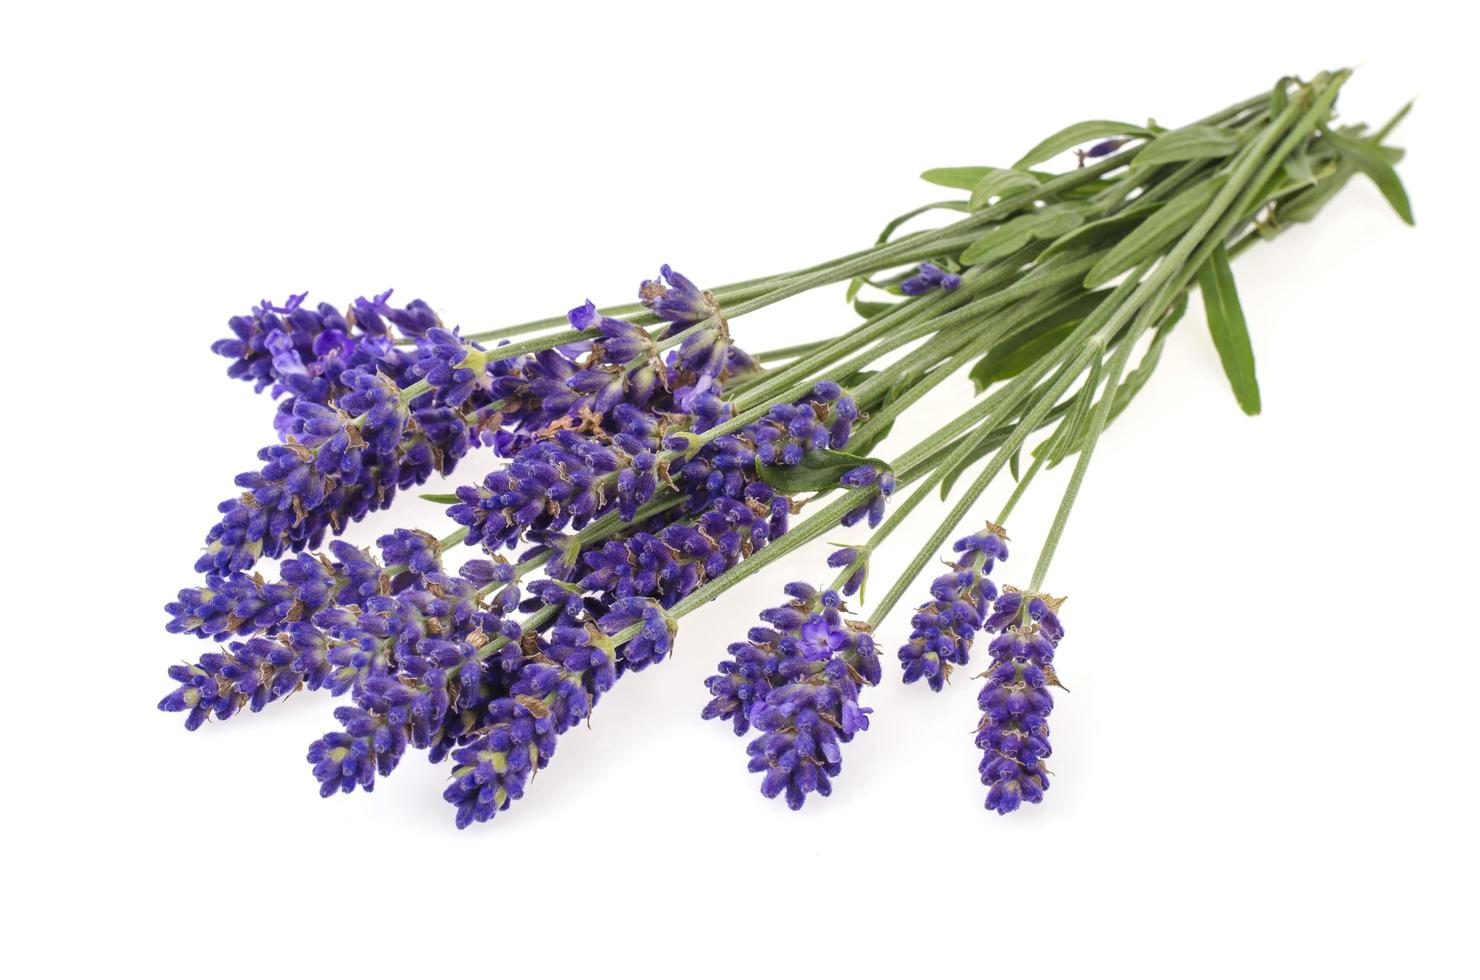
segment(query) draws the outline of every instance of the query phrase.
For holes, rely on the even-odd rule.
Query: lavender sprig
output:
[[[931,600],[918,608],[911,621],[912,631],[909,640],[898,652],[905,684],[924,679],[932,690],[941,691],[953,667],[967,664],[975,636],[982,629],[989,605],[997,595],[996,587],[988,577],[994,563],[1007,559],[1006,534],[999,526],[989,525],[986,531],[957,540],[953,547],[958,557],[951,565],[951,570],[935,579],[930,588]]]
[[[1001,631],[988,646],[993,663],[985,673],[987,679],[977,700],[983,714],[974,739],[984,754],[979,769],[983,783],[989,787],[985,807],[1004,815],[1017,809],[1023,802],[1040,803],[1049,784],[1048,771],[1042,761],[1051,754],[1047,719],[1054,702],[1047,688],[1058,683],[1052,664],[1055,648],[1064,633],[1055,612],[1061,600],[1041,594],[1027,595],[1009,588],[1000,596],[986,626],[989,631]]]
[[[858,703],[859,687],[878,684],[881,670],[871,633],[866,625],[842,619],[844,606],[837,591],[820,591],[805,583],[792,583],[785,588],[790,601],[760,614],[767,626],[752,628],[745,641],[729,645],[729,656],[707,682],[712,698],[703,712],[703,718],[729,720],[738,736],[753,728],[762,733],[747,745],[750,771],[764,774],[760,791],[769,799],[783,794],[790,809],[800,809],[810,793],[831,794],[831,779],[841,773],[841,745],[868,728],[868,710]]]

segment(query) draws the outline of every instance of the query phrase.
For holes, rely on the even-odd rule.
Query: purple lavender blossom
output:
[[[443,797],[456,807],[458,828],[489,820],[523,795],[526,784],[535,771],[546,766],[555,752],[557,738],[586,718],[599,699],[615,682],[617,674],[614,652],[605,637],[579,626],[555,626],[548,639],[540,640],[540,660],[524,664],[508,695],[488,704],[487,721],[472,741],[451,753],[457,768]]]
[[[769,799],[783,794],[790,809],[799,809],[811,793],[830,795],[831,781],[841,770],[840,746],[868,727],[869,710],[858,705],[859,686],[877,684],[881,668],[868,627],[842,619],[843,602],[835,591],[820,592],[806,583],[793,583],[785,588],[792,601],[761,613],[765,626],[751,629],[745,641],[730,645],[729,657],[707,681],[712,698],[703,713],[703,718],[730,720],[738,736],[754,727],[760,734],[748,744],[749,770],[764,774],[761,789]]]
[[[185,712],[191,725],[270,703],[296,690],[322,688],[352,701],[335,712],[341,727],[315,742],[308,755],[323,794],[369,789],[398,765],[408,747],[425,748],[434,760],[456,751],[458,767],[447,797],[457,805],[460,825],[487,819],[521,795],[528,776],[548,762],[558,735],[582,719],[618,676],[662,661],[671,653],[674,625],[664,611],[787,530],[791,501],[756,477],[758,428],[752,427],[663,466],[663,430],[683,415],[683,399],[712,423],[731,413],[721,394],[726,378],[755,364],[719,330],[701,332],[708,347],[679,347],[659,385],[643,386],[626,363],[653,345],[636,326],[599,315],[589,304],[572,312],[573,326],[597,325],[603,339],[579,349],[546,351],[518,362],[490,361],[433,322],[418,324],[410,361],[341,367],[328,387],[339,393],[333,405],[295,395],[291,443],[266,451],[277,468],[250,476],[251,499],[232,503],[213,539],[205,588],[185,590],[169,608],[172,630],[202,636],[253,635],[224,654],[172,672],[179,686],[160,707]],[[312,522],[365,512],[346,507],[343,484],[385,486],[377,467],[407,466],[409,445],[455,429],[468,405],[497,412],[498,447],[511,461],[476,487],[463,487],[452,513],[494,557],[466,563],[457,577],[444,572],[438,543],[421,532],[399,530],[379,540],[383,564],[341,542],[330,543],[333,560],[298,554],[283,561],[281,580],[272,583],[243,571],[259,554],[317,544]],[[868,713],[855,702],[859,676],[876,682],[879,666],[868,634],[826,625],[838,615],[831,607],[799,636],[834,659],[797,673],[754,722],[768,738],[754,751],[772,770],[793,765],[794,747],[813,756],[796,761],[785,791],[792,800],[826,788],[837,769],[835,746],[866,726]],[[859,412],[839,386],[824,382],[791,415],[758,426],[811,447],[846,443]],[[668,510],[582,550],[565,546],[566,534],[613,510],[628,521],[666,483],[680,495]],[[496,552],[522,542],[551,548],[546,579],[521,587]],[[518,610],[555,619],[527,631],[508,617]],[[401,392],[419,379],[432,390],[409,401]],[[390,318],[370,301],[356,319]],[[618,648],[603,639],[624,631],[634,634]],[[673,280],[679,302],[688,280]]]
[[[810,451],[844,448],[851,437],[853,424],[861,417],[856,401],[837,384],[829,381],[817,382],[810,397],[791,403],[774,405],[761,420],[746,428],[746,432],[754,444],[757,457],[763,463],[773,466],[790,466],[799,464]]]
[[[328,302],[312,308],[304,304],[308,293],[294,294],[280,306],[264,299],[248,315],[232,317],[228,323],[233,335],[213,343],[212,351],[231,360],[227,376],[251,382],[259,392],[271,386],[273,398],[290,391],[297,397],[311,397],[318,391],[320,404],[328,404],[333,380],[339,371],[352,366],[366,366],[368,358],[384,357],[392,352],[388,321],[403,328],[405,337],[421,336],[440,324],[433,310],[421,300],[414,300],[403,310],[389,305],[390,290],[368,300],[362,297],[351,304],[346,315]],[[315,386],[313,382],[325,378],[331,386]]]
[[[670,334],[716,315],[719,311],[719,305],[711,293],[701,290],[690,280],[664,263],[657,278],[643,281],[639,289],[639,300],[659,318],[671,323]]]
[[[990,524],[986,530],[958,540],[952,549],[958,554],[950,570],[933,581],[930,589],[931,599],[917,608],[911,621],[912,632],[908,641],[898,652],[906,684],[924,679],[932,690],[941,691],[954,666],[967,664],[976,634],[983,628],[989,605],[997,596],[996,587],[987,576],[996,561],[1007,559],[1005,531]]]
[[[860,592],[867,581],[869,553],[865,547],[844,546],[833,552],[827,557],[827,565],[832,568],[842,569],[853,568],[852,573],[843,585],[841,591],[844,596],[851,596]]]
[[[840,523],[846,527],[851,527],[866,518],[870,527],[876,527],[882,519],[888,500],[896,486],[896,480],[892,472],[880,468],[872,464],[863,464],[844,473],[839,479],[840,485],[851,488],[872,488],[872,492],[859,504],[843,516]]]
[[[204,654],[197,664],[171,666],[168,674],[180,686],[158,703],[161,710],[187,712],[185,727],[194,731],[211,716],[221,719],[229,718],[246,706],[255,712],[304,686],[317,687],[323,683],[323,675],[295,670],[293,665],[297,657],[293,646],[257,636],[249,640],[234,642],[221,652]]]
[[[571,310],[568,315],[571,326],[578,330],[597,329],[602,337],[592,346],[591,355],[567,382],[572,389],[590,397],[591,410],[604,414],[622,403],[645,408],[667,382],[658,359],[656,345],[642,328],[623,320],[601,315],[589,300],[584,305]]]
[[[756,362],[732,345],[727,322],[713,294],[701,290],[692,282],[665,264],[658,279],[644,281],[639,290],[640,301],[669,325],[660,336],[665,339],[683,333],[683,338],[667,357],[668,385],[679,408],[685,412],[702,414],[698,400],[718,390],[721,378],[727,374],[736,374],[756,368]],[[701,323],[713,320],[712,325],[702,330],[687,331]]]
[[[1064,635],[1055,611],[1059,601],[1040,594],[1028,596],[1010,589],[998,598],[991,622],[1003,622],[1005,630],[988,645],[993,662],[978,700],[983,715],[976,734],[976,744],[984,753],[979,769],[983,783],[989,786],[985,807],[1001,814],[1013,812],[1024,802],[1039,803],[1050,782],[1043,760],[1051,754],[1047,719],[1054,704],[1047,687],[1058,683],[1052,664],[1057,642]]]
[[[316,547],[331,529],[336,533],[368,513],[389,506],[398,490],[422,483],[435,473],[447,473],[483,436],[483,428],[502,421],[489,397],[492,385],[486,372],[486,356],[475,348],[464,348],[454,335],[432,326],[418,340],[420,355],[405,374],[423,376],[434,390],[408,400],[396,379],[380,370],[357,367],[344,370],[337,379],[342,392],[333,407],[298,398],[293,407],[292,435],[285,444],[269,446],[258,452],[264,467],[236,478],[244,493],[219,505],[220,520],[207,534],[206,551],[196,563],[197,571],[227,574],[251,568],[259,558]],[[476,390],[480,398],[468,402]]]
[[[306,619],[334,604],[358,602],[381,591],[383,567],[363,551],[341,540],[329,543],[330,557],[303,554],[290,557],[282,562],[279,581],[268,582],[258,576],[239,572],[207,575],[205,587],[181,590],[176,600],[164,608],[170,616],[167,631],[192,635],[204,639],[223,640],[232,635],[271,634],[293,622]]]
[[[446,574],[421,532],[397,531],[380,539],[382,555],[409,563],[400,576],[388,581],[377,564],[340,541],[336,551],[344,560],[324,567],[315,579],[300,575],[311,559],[304,555],[284,562],[284,582],[262,588],[285,602],[292,589],[314,595],[316,608],[296,597],[267,634],[231,644],[221,654],[207,654],[196,664],[171,668],[170,675],[180,686],[160,703],[161,710],[187,711],[187,728],[198,727],[209,715],[224,720],[246,706],[255,711],[298,690],[326,688],[337,695],[352,694],[357,707],[339,712],[347,731],[316,742],[315,759],[323,785],[347,792],[357,785],[369,789],[375,772],[387,773],[407,743],[441,755],[476,722],[481,705],[498,692],[496,680],[475,657],[476,648],[510,631],[501,615],[512,607],[506,595],[500,604],[486,605],[479,600],[489,591],[470,580]]]

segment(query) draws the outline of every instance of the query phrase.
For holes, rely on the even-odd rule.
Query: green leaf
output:
[[[793,466],[772,466],[756,461],[757,474],[773,488],[785,494],[830,490],[839,487],[839,478],[848,471],[860,465],[871,464],[882,472],[890,469],[884,461],[835,450],[809,450],[801,463]]]
[[[1231,269],[1226,248],[1220,243],[1197,273],[1213,341],[1238,403],[1246,414],[1257,415],[1260,411],[1260,396],[1255,372],[1254,357]]]
[[[1094,395],[1099,386],[1104,363],[1099,359],[1092,361],[1086,379],[1071,401],[1068,413],[1064,421],[1051,438],[1039,449],[1047,454],[1047,465],[1051,470],[1070,455],[1072,447],[1078,444],[1086,434],[1092,407],[1095,401]]]
[[[837,379],[837,383],[846,390],[860,385],[868,379],[878,374],[878,370],[866,369],[861,369],[850,374],[845,377]]]
[[[456,494],[436,493],[424,493],[419,495],[421,499],[437,504],[452,505],[457,504],[461,502]]]
[[[1194,186],[1175,196],[1129,233],[1091,269],[1084,282],[1087,288],[1098,287],[1161,252],[1191,227],[1222,187],[1225,178],[1217,177]]]
[[[1106,425],[1117,419],[1151,377],[1158,363],[1167,338],[1187,309],[1188,293],[1184,290],[1156,328],[1152,340],[1136,368],[1127,373],[1117,389]],[[1073,443],[1066,448],[1065,455],[1074,455],[1080,451],[1085,433],[1081,432]]]
[[[1233,153],[1242,142],[1238,133],[1218,127],[1203,125],[1192,125],[1160,135],[1146,145],[1136,157],[1134,165],[1137,169],[1168,163],[1227,156]]]
[[[1291,156],[1287,157],[1282,166],[1285,175],[1297,186],[1307,186],[1314,185],[1317,181],[1304,146],[1300,146]]]
[[[922,214],[934,209],[945,209],[963,212],[970,210],[967,203],[960,201],[941,201],[924,205],[907,212],[891,220],[884,228],[876,240],[876,244],[885,244],[899,227],[907,221]]]
[[[968,468],[986,455],[999,449],[1012,434],[1016,425],[1033,410],[1047,392],[1040,390],[1026,402],[1022,408],[1009,423],[1000,426],[980,437],[965,459],[942,480],[940,492],[942,500],[947,499],[953,485]],[[1040,427],[1061,418],[1070,408],[1070,401],[1064,401],[1054,406],[1039,423]],[[1020,446],[1015,458],[1022,451]]]
[[[1016,192],[1039,187],[1040,183],[1037,177],[1024,171],[1005,169],[998,169],[984,176],[973,188],[968,206],[970,210],[977,210],[986,206],[991,198],[1002,197]]]
[[[845,295],[845,302],[852,303],[857,295],[866,283],[866,278],[862,276],[855,276],[850,282]]]
[[[1167,338],[1186,310],[1189,295],[1184,291],[1173,308],[1158,326],[1150,344],[1137,367],[1126,375],[1117,390],[1115,401],[1112,405],[1109,421],[1113,421],[1125,408],[1151,377],[1158,363]]]
[[[1275,84],[1270,94],[1268,115],[1272,118],[1278,117],[1289,104],[1288,87],[1293,83],[1298,83],[1298,78],[1291,76],[1283,76]]]
[[[1152,201],[1142,204],[1134,204],[1125,210],[1111,216],[1086,223],[1059,237],[1039,254],[1037,261],[1041,262],[1051,256],[1078,247],[1098,245],[1121,237],[1122,233],[1144,220],[1149,214],[1162,206],[1161,201]]]
[[[899,304],[887,302],[874,302],[859,299],[854,302],[855,311],[864,319],[868,319],[892,309]]]
[[[1102,302],[1109,292],[1105,291],[1081,294],[1072,301],[1055,310],[1004,340],[985,355],[972,368],[969,375],[979,395],[994,383],[1014,377],[1060,341]],[[1045,336],[1051,338],[1049,342],[1040,343]]]
[[[951,167],[929,169],[921,174],[921,178],[927,182],[941,186],[965,190],[970,190],[984,177],[997,168],[981,166]]]
[[[1310,222],[1320,211],[1358,172],[1356,165],[1344,159],[1331,170],[1318,174],[1316,184],[1278,202],[1275,218],[1284,225]],[[1395,164],[1402,160],[1403,152],[1400,148],[1379,146],[1378,150],[1389,163]]]
[[[1145,128],[1124,122],[1105,120],[1091,120],[1070,125],[1040,142],[1013,165],[1013,169],[1021,170],[1033,164],[1042,162],[1089,141],[1118,136],[1145,138],[1152,134]]]
[[[989,232],[966,248],[959,258],[963,265],[978,264],[1009,255],[1035,240],[1055,239],[1079,226],[1084,220],[1083,215],[1067,206],[1051,205],[1019,215],[992,228]]]
[[[1333,130],[1326,133],[1326,138],[1340,153],[1344,160],[1349,161],[1370,178],[1404,222],[1413,226],[1414,220],[1410,203],[1400,179],[1380,147],[1375,144],[1352,138]]]
[[[970,376],[979,394],[995,383],[1014,377],[1060,343],[1078,325],[1078,321],[1069,321],[1048,326],[1012,349],[1004,351],[1000,354],[988,353],[972,370]]]
[[[1342,164],[1332,175],[1320,179],[1312,186],[1277,204],[1275,215],[1280,224],[1285,225],[1310,222],[1317,214],[1356,174],[1356,168],[1349,164]]]

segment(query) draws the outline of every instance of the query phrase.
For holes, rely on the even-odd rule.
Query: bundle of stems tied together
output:
[[[489,819],[522,796],[532,775],[622,675],[660,663],[673,651],[678,622],[739,581],[818,538],[848,538],[730,647],[709,682],[704,717],[731,721],[766,794],[798,808],[812,792],[828,795],[841,766],[840,746],[869,727],[863,691],[884,675],[876,633],[935,556],[948,561],[893,639],[903,679],[940,690],[954,667],[966,664],[978,633],[989,633],[976,733],[987,807],[1004,814],[1043,797],[1061,600],[1042,588],[1099,438],[1148,381],[1194,287],[1201,289],[1211,334],[1240,406],[1259,411],[1253,359],[1228,260],[1315,214],[1358,172],[1371,178],[1406,221],[1412,218],[1384,139],[1403,113],[1376,132],[1335,122],[1333,106],[1349,71],[1282,79],[1274,88],[1179,129],[1106,121],[1081,122],[1047,138],[1011,167],[929,170],[926,181],[967,192],[894,219],[872,247],[797,271],[705,290],[666,266],[639,289],[639,303],[599,309],[588,301],[565,316],[484,332],[449,331],[427,303],[393,306],[389,292],[347,306],[260,303],[214,346],[237,376],[274,395],[278,438],[223,504],[195,568],[206,580],[167,606],[170,630],[225,645],[169,672],[177,685],[159,707],[185,713],[188,729],[319,687],[347,700],[307,756],[324,795],[370,788],[413,746],[452,764],[446,796],[460,826]],[[735,343],[738,318],[820,286],[845,283],[862,321],[833,337],[750,356]],[[337,537],[347,526],[436,474],[448,474],[477,447],[490,447],[493,467],[446,496],[448,527],[397,530],[378,539],[379,556]],[[997,588],[988,576],[1009,555],[1004,524],[1039,472],[1073,458],[1072,475],[1025,586]],[[963,412],[890,460],[871,455],[900,414],[965,369],[978,395]],[[870,569],[870,557],[910,513],[937,494],[953,503],[903,569]],[[940,228],[897,234],[903,223],[934,209],[962,215]],[[853,611],[871,570],[889,580],[863,617]],[[1013,484],[991,510],[987,493],[1007,470]],[[1072,151],[1078,156],[1060,173],[1035,169]],[[945,547],[972,514],[975,527]],[[275,576],[257,566],[280,557]]]

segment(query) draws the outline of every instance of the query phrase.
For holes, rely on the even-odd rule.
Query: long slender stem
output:
[[[1144,264],[1115,289],[1082,324],[1068,335],[1044,361],[1055,362],[1068,358],[1056,377],[1038,397],[987,465],[893,583],[868,619],[876,627],[888,614],[920,572],[1011,456],[1053,407],[1058,398],[1082,371],[1091,357],[1097,356],[1118,328],[1120,309],[1139,292],[1146,269]],[[903,506],[896,509],[870,540],[870,548],[877,546],[938,482],[969,458],[969,453],[959,450]],[[1024,372],[998,391],[998,397],[1012,391],[1016,396],[1010,404],[1018,404],[1049,367],[1041,362],[1037,372]],[[1075,350],[1087,337],[1090,343],[1081,351]],[[1002,419],[994,416],[992,424]]]
[[[1096,445],[1105,428],[1113,407],[1115,395],[1133,347],[1133,338],[1129,337],[1110,358],[1106,371],[1103,393],[1091,412],[1089,424],[1067,487],[1039,555],[1028,590],[1035,593],[1040,588],[1082,484]],[[1046,452],[1034,459],[1033,472],[1047,456]],[[1015,502],[1016,493],[1005,511]]]
[[[1017,482],[1014,488],[994,522],[999,526],[1005,526],[1006,522],[1026,491],[1028,487],[1046,462],[1048,454],[1045,452],[1034,455],[1028,469]]]

